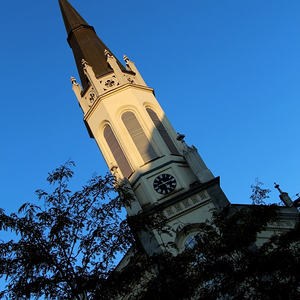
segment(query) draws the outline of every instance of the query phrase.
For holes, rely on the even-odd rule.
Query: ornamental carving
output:
[[[197,206],[197,205],[206,201],[210,199],[210,197],[207,191],[201,191],[201,192],[191,197],[185,199],[175,204],[170,206],[171,207],[166,208],[164,212],[167,217],[170,217],[189,209],[192,207]]]
[[[135,83],[133,79],[130,77],[127,78],[127,79],[129,83],[134,84]]]
[[[111,76],[104,78],[103,79],[99,81],[102,88],[104,92],[105,92],[114,88],[120,85],[119,84],[119,83],[115,75],[114,75],[112,76]]]
[[[186,199],[182,201],[183,204],[185,208],[187,208],[191,206],[190,202],[189,204],[189,199]]]
[[[89,108],[90,107],[91,107],[95,101],[97,97],[96,93],[93,87],[89,89],[84,97],[85,100]]]
[[[179,203],[178,203],[174,205],[176,212],[180,212],[182,209],[180,201]]]
[[[110,88],[114,86],[115,86],[115,81],[113,80],[109,80],[111,79],[107,80],[105,83],[105,86],[108,88]]]
[[[90,94],[90,98],[89,99],[91,103],[94,102],[96,96],[94,92],[92,91]]]

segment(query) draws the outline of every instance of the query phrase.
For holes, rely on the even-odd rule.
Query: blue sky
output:
[[[250,187],[257,176],[270,189],[276,180],[293,198],[300,189],[299,179],[300,161],[299,157],[300,65],[300,0],[274,0],[270,1],[248,0],[136,1],[116,0],[112,2],[91,0],[70,0],[72,4],[90,24],[94,26],[98,34],[120,60],[125,53],[135,62],[146,82],[155,89],[156,96],[176,130],[186,135],[186,141],[196,146],[208,166],[214,174],[221,177],[221,186],[232,203],[249,203]],[[1,206],[9,212],[17,210],[23,202],[35,200],[34,190],[45,186],[45,179],[49,171],[69,159],[73,159],[77,164],[74,188],[79,187],[94,173],[103,174],[108,170],[94,140],[90,139],[82,120],[83,116],[71,89],[70,76],[78,77],[71,50],[66,42],[66,34],[57,1],[16,1],[1,2],[0,22],[1,28],[1,93],[0,146]],[[271,197],[277,202],[278,196],[275,190]]]

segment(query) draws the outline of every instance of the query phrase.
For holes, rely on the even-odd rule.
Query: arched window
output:
[[[104,137],[117,164],[123,175],[123,176],[128,178],[132,173],[133,171],[128,162],[116,138],[110,126],[106,125],[104,129]]]
[[[141,126],[133,112],[128,111],[122,114],[122,120],[130,135],[141,156],[145,163],[149,161],[158,157],[156,153],[145,134]]]
[[[146,109],[150,117],[159,133],[162,138],[166,144],[170,152],[173,154],[179,155],[179,153],[177,149],[165,128],[157,115],[152,109],[148,108]]]

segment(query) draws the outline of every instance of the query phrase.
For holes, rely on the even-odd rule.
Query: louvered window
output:
[[[169,135],[167,131],[160,120],[157,115],[152,109],[148,108],[147,107],[147,111],[154,124],[160,135],[166,144],[170,152],[173,154],[179,155],[179,153],[177,149]]]
[[[132,173],[133,171],[128,162],[116,138],[110,126],[106,125],[104,129],[104,137],[110,149],[117,164],[123,175],[123,176],[128,178]]]
[[[157,153],[156,155],[155,151],[150,143],[143,130],[134,113],[128,111],[124,113],[123,112],[122,118],[123,122],[129,133],[134,143],[143,159],[145,163],[153,159],[157,158]]]

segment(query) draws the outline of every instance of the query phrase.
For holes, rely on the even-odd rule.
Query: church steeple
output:
[[[123,190],[130,199],[124,203],[129,216],[141,214],[150,215],[157,215],[158,211],[168,219],[169,224],[174,230],[174,235],[161,236],[159,232],[153,230],[137,232],[141,242],[148,254],[159,252],[165,245],[177,243],[179,249],[183,248],[185,239],[189,236],[200,230],[197,226],[208,218],[212,209],[219,210],[228,205],[228,201],[219,185],[219,179],[214,177],[201,158],[194,146],[190,147],[183,141],[183,135],[178,136],[155,97],[153,89],[147,86],[133,61],[124,55],[126,70],[97,36],[94,30],[77,12],[66,0],[59,0],[68,35],[68,41],[73,51],[84,90],[73,76],[71,79],[72,87],[84,114],[84,121],[89,131],[91,137],[95,139],[106,161],[109,168],[116,179],[116,186],[123,196]]]
[[[107,50],[112,53],[104,43],[100,40],[95,31],[94,28],[87,23],[67,0],[59,0],[60,7],[68,36],[68,40],[69,44],[72,49],[81,81],[84,91],[89,87],[89,82],[84,72],[84,69],[82,65],[82,60],[86,61],[92,67],[96,77],[98,78],[112,72],[113,70],[107,61],[104,51]],[[117,60],[117,62],[122,71],[126,71],[125,67]]]

